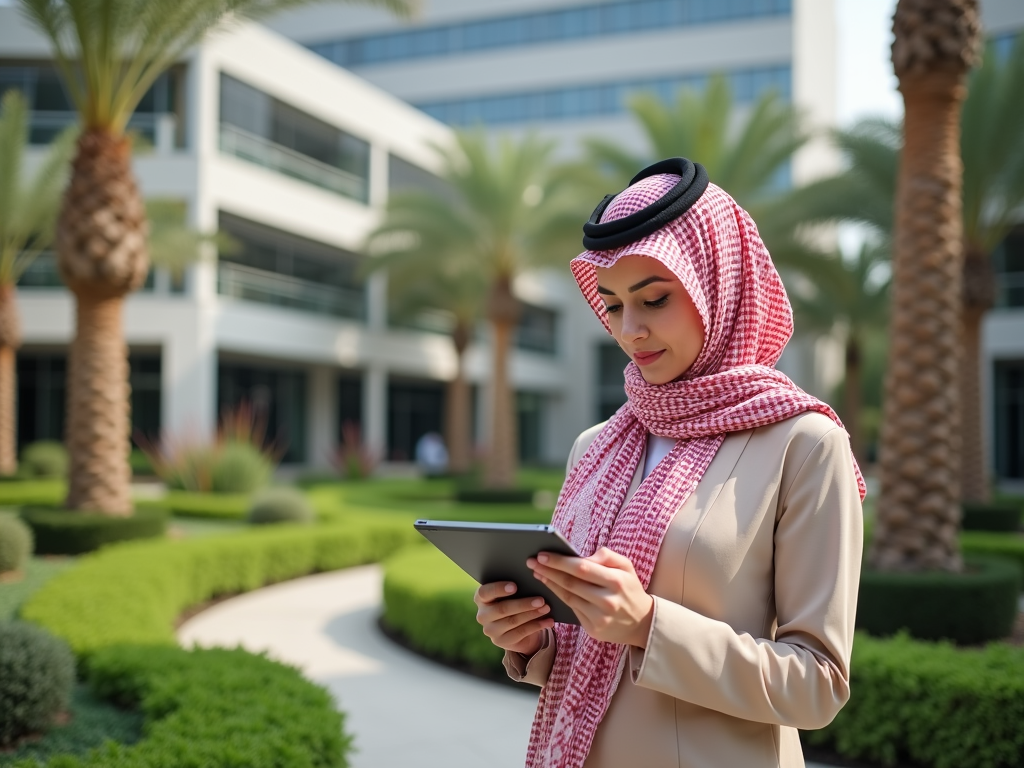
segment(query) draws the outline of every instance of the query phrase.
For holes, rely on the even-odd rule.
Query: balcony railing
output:
[[[363,289],[325,285],[293,277],[228,262],[221,262],[218,266],[218,294],[244,300],[284,307],[320,314],[363,321],[365,310],[365,297]]]
[[[1005,272],[997,275],[996,280],[997,292],[996,306],[1000,308],[1024,308],[1024,272]]]
[[[240,158],[274,171],[364,203],[368,201],[368,180],[283,146],[233,125],[222,123],[220,127],[220,150],[224,153]]]

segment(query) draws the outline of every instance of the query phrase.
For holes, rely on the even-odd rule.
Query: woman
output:
[[[628,402],[609,421],[584,432],[576,441],[553,522],[585,557],[573,558],[543,553],[529,562],[535,576],[575,610],[581,626],[554,624],[539,599],[515,599],[515,584],[485,584],[477,590],[478,620],[494,643],[506,650],[505,665],[511,678],[543,686],[528,749],[527,765],[566,768],[665,767],[716,768],[800,767],[804,763],[796,729],[818,729],[830,722],[849,696],[849,665],[862,544],[861,503],[865,488],[841,423],[829,406],[806,394],[774,368],[792,332],[792,313],[782,283],[750,217],[695,164],[677,157],[643,170],[620,195],[604,199],[584,229],[586,251],[571,263],[572,274],[598,317],[632,361],[624,371]]]

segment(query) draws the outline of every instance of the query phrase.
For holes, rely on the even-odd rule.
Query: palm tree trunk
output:
[[[122,335],[122,311],[124,301],[121,297],[92,301],[79,297],[77,304],[77,332],[70,349],[68,364],[66,441],[69,452],[69,488],[66,504],[69,509],[95,511],[115,516],[130,516],[133,510],[130,492],[129,445],[130,419],[127,348]]]
[[[869,555],[871,566],[885,570],[960,570],[962,566],[957,536],[960,513],[960,428],[959,397],[961,284],[963,267],[959,109],[965,94],[965,75],[978,26],[976,0],[943,0],[929,5],[921,0],[899,0],[894,21],[893,58],[905,104],[904,144],[898,176],[894,232],[891,333],[886,380],[881,453],[881,487],[874,538]],[[942,27],[942,19],[949,18],[948,29]]]
[[[502,278],[497,280],[491,296],[489,309],[493,332],[493,362],[490,448],[487,454],[484,482],[488,488],[509,488],[515,485],[518,460],[517,429],[514,398],[509,379],[508,362],[513,334],[520,310],[518,302],[513,295],[510,279]]]
[[[69,490],[66,504],[69,509],[95,511],[115,516],[130,516],[133,510],[130,491],[129,446],[129,395],[127,351],[123,336],[122,315],[124,296],[142,285],[148,272],[147,229],[144,206],[132,174],[130,140],[95,129],[82,133],[57,226],[56,241],[60,274],[77,299],[77,331],[69,352],[66,435],[69,458]]]
[[[962,473],[962,497],[965,501],[986,502],[990,500],[986,455],[983,435],[981,369],[982,362],[981,345],[982,326],[985,314],[995,303],[995,280],[989,254],[966,243],[964,265],[962,330],[963,362],[961,373],[960,403],[963,422]]]
[[[847,339],[845,354],[845,381],[843,403],[843,421],[850,436],[851,448],[859,464],[863,465],[864,461],[861,422],[862,399],[861,366],[862,358],[859,339],[852,331]]]
[[[21,340],[20,323],[17,310],[15,286],[8,284],[0,285],[0,475],[13,475],[17,470],[16,433],[16,368],[15,363],[16,351],[20,346]]]
[[[470,390],[465,375],[465,354],[470,338],[470,331],[463,323],[457,323],[452,335],[457,361],[456,375],[447,387],[446,420],[446,435],[449,452],[449,468],[453,474],[464,474],[470,471],[472,463],[471,404]]]

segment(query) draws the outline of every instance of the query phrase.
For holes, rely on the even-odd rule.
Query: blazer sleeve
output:
[[[630,648],[629,668],[634,683],[737,718],[804,729],[818,729],[830,723],[849,697],[849,669],[862,551],[863,526],[861,504],[846,432],[836,427],[821,437],[803,462],[778,506],[774,544],[774,596],[779,624],[773,640],[754,636],[657,596],[646,650]]]
[[[552,629],[545,630],[541,648],[531,656],[509,651],[504,652],[503,664],[509,677],[514,681],[528,683],[542,687],[545,685],[552,669],[556,653],[556,637]],[[566,468],[566,478],[580,457],[579,452],[582,435],[576,439],[569,455]]]

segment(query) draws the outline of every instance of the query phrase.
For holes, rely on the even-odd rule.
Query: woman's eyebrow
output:
[[[658,276],[651,276],[639,282],[628,288],[628,293],[633,293],[645,287],[650,284],[658,282],[672,282],[670,279]],[[615,295],[613,291],[598,285],[597,290],[598,293],[606,295]]]

